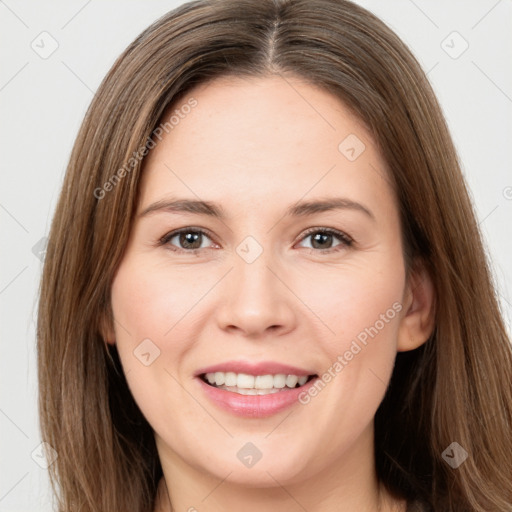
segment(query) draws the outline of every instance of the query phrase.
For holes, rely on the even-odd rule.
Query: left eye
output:
[[[343,246],[348,247],[352,245],[353,241],[348,235],[339,231],[330,229],[313,228],[304,234],[303,239],[311,238],[312,240],[311,244],[313,249],[325,249],[320,252],[331,252],[336,250],[340,250]],[[332,241],[334,237],[341,241],[338,245],[332,246]]]

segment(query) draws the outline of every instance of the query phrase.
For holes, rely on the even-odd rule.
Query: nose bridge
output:
[[[245,295],[251,295],[255,298],[259,295],[269,295],[268,299],[272,299],[276,291],[275,275],[269,270],[276,264],[272,260],[270,249],[263,250],[262,246],[260,250],[253,242],[242,242],[236,250],[238,256],[235,260],[234,279],[238,292]]]
[[[237,328],[248,334],[263,333],[266,329],[279,327],[283,330],[288,330],[294,325],[295,317],[293,310],[292,296],[278,277],[280,265],[270,248],[266,248],[253,237],[247,237],[236,247],[236,254],[233,254],[233,270],[226,285],[226,294],[219,312],[219,321],[224,328]]]

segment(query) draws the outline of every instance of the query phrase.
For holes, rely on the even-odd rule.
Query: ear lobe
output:
[[[100,334],[104,341],[110,345],[114,345],[116,340],[115,332],[113,328],[112,315],[109,307],[107,310],[102,312],[99,321],[99,328]]]
[[[404,294],[403,308],[404,314],[400,322],[397,349],[399,351],[407,351],[416,349],[428,340],[432,333],[435,327],[436,305],[435,288],[432,279],[423,262],[416,262],[411,270]]]

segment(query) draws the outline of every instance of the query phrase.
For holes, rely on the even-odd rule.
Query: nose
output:
[[[291,290],[289,272],[285,272],[265,251],[254,261],[250,264],[238,255],[234,255],[234,269],[226,276],[223,292],[224,297],[216,311],[217,321],[220,328],[226,331],[238,332],[245,336],[254,338],[263,337],[270,333],[275,336],[284,334],[294,329],[296,325],[298,309],[297,305],[298,301]]]

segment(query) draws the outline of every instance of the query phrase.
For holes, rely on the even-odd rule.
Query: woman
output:
[[[97,92],[76,141],[50,234],[41,290],[38,338],[42,436],[59,454],[51,469],[61,511],[281,510],[336,511],[371,510],[512,511],[511,461],[512,357],[476,221],[450,136],[436,99],[418,63],[397,36],[369,12],[345,0],[207,2],[199,0],[173,10],[142,33],[118,59]]]

